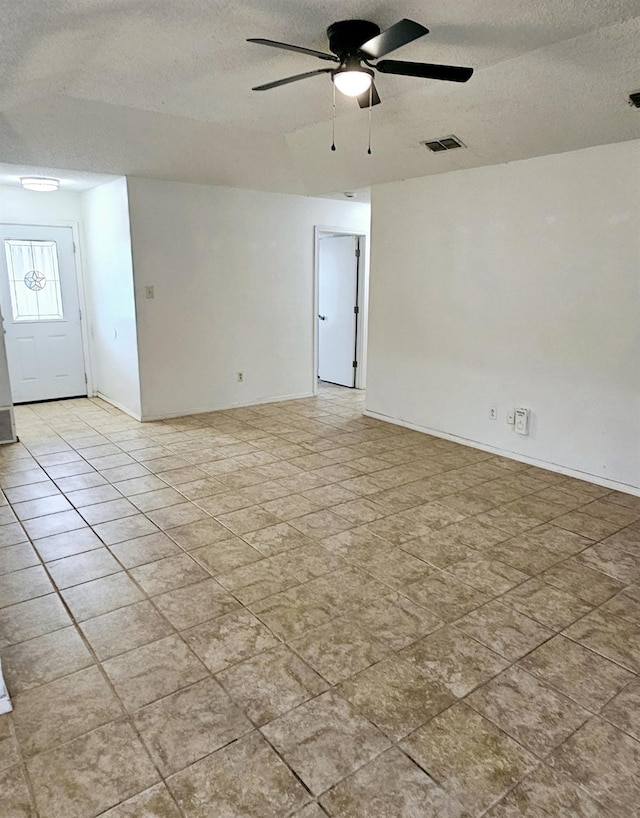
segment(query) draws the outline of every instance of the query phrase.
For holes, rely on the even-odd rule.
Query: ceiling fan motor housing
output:
[[[333,23],[327,30],[330,50],[342,60],[349,56],[356,55],[363,44],[381,33],[380,27],[374,23],[362,20],[347,20]]]

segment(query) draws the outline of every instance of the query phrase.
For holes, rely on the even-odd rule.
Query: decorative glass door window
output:
[[[57,246],[55,241],[17,240],[4,241],[7,264],[13,321],[48,321],[64,319],[59,272]]]

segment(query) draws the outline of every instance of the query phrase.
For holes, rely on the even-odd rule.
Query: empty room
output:
[[[306,0],[168,3],[161,0],[6,0],[0,53],[0,801],[0,818],[631,818],[640,814],[640,5],[638,0],[373,4]]]

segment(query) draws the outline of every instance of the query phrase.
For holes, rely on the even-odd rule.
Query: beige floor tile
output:
[[[498,601],[492,601],[470,613],[456,623],[460,629],[483,644],[511,661],[515,661],[551,637],[552,632],[533,620]]]
[[[4,678],[11,696],[33,688],[92,665],[93,660],[84,643],[74,627],[67,627],[6,648],[2,656]]]
[[[300,494],[287,494],[280,497],[261,504],[265,511],[272,514],[280,520],[286,521],[312,513],[318,509],[317,504]],[[281,487],[283,492],[288,491],[283,487]]]
[[[310,666],[324,677],[332,686],[352,676],[370,665],[383,659],[388,653],[386,646],[347,618],[339,618],[312,630],[302,637],[289,642],[294,650],[301,655]]]
[[[589,712],[531,675],[518,668],[510,668],[478,689],[466,699],[467,703],[530,751],[542,758],[560,744],[590,717]]]
[[[325,681],[288,648],[283,645],[262,653],[223,671],[216,676],[232,698],[244,711],[256,725],[261,726],[326,690],[328,686]]]
[[[577,643],[559,634],[520,660],[519,665],[530,673],[541,679],[583,706],[594,712],[599,710],[627,684],[634,679],[634,674]]]
[[[403,544],[401,549],[434,567],[444,569],[478,554],[476,550],[466,545],[454,541],[450,538],[445,538],[446,530],[433,532]]]
[[[208,676],[207,670],[179,636],[169,636],[137,648],[127,653],[105,661],[103,666],[116,691],[129,711],[133,711]]]
[[[118,500],[122,499],[122,495],[117,489],[110,485],[105,484],[97,486],[80,489],[73,491],[67,491],[66,496],[75,508],[79,508]]]
[[[499,673],[507,666],[508,661],[454,627],[447,626],[414,643],[400,653],[401,657],[409,662],[428,678],[449,690],[455,696],[461,698],[465,696],[478,686]]]
[[[206,518],[185,525],[167,529],[167,535],[181,547],[186,550],[190,551],[204,546],[214,544],[226,540],[235,538],[233,533],[214,519]]]
[[[292,818],[326,818],[327,814],[317,803],[313,802],[308,805],[298,812],[295,812]]]
[[[351,614],[349,619],[391,650],[398,651],[441,626],[443,622],[438,617],[399,594],[392,593],[367,606],[356,610]]]
[[[6,770],[21,761],[17,744],[14,738],[11,726],[12,717],[7,714],[0,716],[0,772]]]
[[[175,556],[171,556],[131,569],[130,574],[148,596],[153,596],[207,579],[208,574],[196,561],[186,554],[180,554]]]
[[[240,535],[278,524],[279,520],[275,515],[269,513],[257,505],[218,516],[217,517],[218,521],[233,532]]]
[[[24,521],[23,525],[27,533],[32,540],[43,538],[57,534],[82,528],[86,526],[84,519],[75,510],[54,513]]]
[[[126,574],[121,571],[105,577],[65,589],[60,593],[77,622],[93,618],[144,599],[144,595]]]
[[[139,740],[130,726],[122,723],[115,723],[100,728],[65,745],[37,756],[28,762],[28,769],[40,814],[44,818],[83,818],[96,815],[147,788],[158,780],[158,776]]]
[[[57,594],[48,594],[0,610],[0,649],[58,630],[71,624],[71,620]]]
[[[45,480],[40,482],[36,482],[12,488],[7,488],[4,492],[10,503],[14,504],[25,501],[42,498],[59,494],[59,489],[51,480]]]
[[[310,800],[308,793],[278,756],[256,732],[226,747],[221,749],[169,778],[167,784],[186,818],[211,818],[216,815],[231,818],[279,818],[290,814]]]
[[[148,518],[142,515],[136,515],[99,524],[94,527],[95,532],[105,544],[109,546],[149,534],[158,533],[158,528]]]
[[[584,725],[553,753],[548,762],[554,769],[568,777],[572,782],[581,786],[595,799],[618,815],[632,815],[640,801],[640,743],[612,726],[594,717]]]
[[[434,569],[426,563],[399,548],[391,548],[375,555],[371,560],[359,563],[362,569],[390,587],[399,590],[410,583],[416,582],[432,573]]]
[[[103,502],[93,505],[88,505],[80,508],[79,511],[88,524],[94,526],[101,523],[124,518],[138,514],[138,509],[126,499],[121,498],[107,502]]]
[[[357,713],[344,699],[332,692],[328,692],[300,706],[262,728],[264,735],[311,791],[317,795],[323,792],[388,748],[390,742],[373,725]]]
[[[402,742],[402,748],[424,769],[428,770],[448,794],[458,799],[473,814],[477,814],[488,807],[511,788],[535,766],[536,758],[491,723],[464,704],[459,703],[437,716]]]
[[[240,538],[232,535],[233,539],[228,539],[190,551],[191,556],[211,574],[215,576],[232,571],[237,568],[262,560],[264,556],[256,549]]]
[[[112,480],[116,489],[123,495],[127,497],[131,497],[140,494],[152,491],[166,488],[166,483],[158,477],[147,473],[145,476],[138,477],[117,482]]]
[[[145,513],[184,503],[185,499],[183,495],[174,489],[169,487],[161,488],[152,491],[134,495],[130,497],[130,502],[139,510]]]
[[[277,640],[264,624],[246,610],[228,613],[183,632],[185,640],[209,669],[214,673],[245,660],[279,644]]]
[[[0,547],[12,545],[29,540],[23,527],[18,523],[10,523],[6,525],[0,525]]]
[[[602,613],[613,614],[629,622],[640,626],[640,588],[637,586],[629,586],[625,591],[612,598],[602,605],[600,609]]]
[[[197,500],[197,505],[211,516],[218,516],[248,507],[253,505],[250,499],[236,492],[230,491],[220,493]]]
[[[447,688],[421,674],[410,664],[394,656],[381,661],[340,684],[337,691],[393,741],[399,741],[454,702],[455,698]]]
[[[35,566],[0,576],[0,608],[10,606],[31,599],[49,594],[54,590],[53,586],[46,574],[45,570],[40,566]]]
[[[584,513],[580,511],[574,511],[558,517],[553,522],[554,525],[588,538],[595,540],[600,540],[612,534],[623,526],[616,523],[612,523]]]
[[[8,573],[41,564],[37,554],[33,548],[28,542],[6,547],[0,549],[0,575]]]
[[[630,735],[640,742],[640,682],[637,678],[632,681],[613,698],[602,711],[602,717]]]
[[[125,568],[130,569],[165,558],[181,554],[181,550],[165,533],[158,532],[129,540],[110,546],[110,550],[117,559]]]
[[[102,547],[103,543],[90,528],[81,528],[70,532],[66,532],[35,540],[34,545],[44,563],[60,559]]]
[[[540,816],[565,816],[573,818],[613,818],[613,814],[592,798],[579,786],[547,767],[541,766],[522,781],[495,807],[486,814],[488,818],[540,818]]]
[[[119,572],[122,568],[107,548],[98,548],[48,563],[48,569],[53,580],[59,588],[63,589]]]
[[[291,550],[313,544],[316,542],[285,522],[245,534],[243,538],[265,556],[273,556]]]
[[[371,818],[375,816],[390,818],[463,818],[469,815],[457,800],[442,789],[427,774],[396,748],[391,748],[325,793],[321,798],[321,804],[336,818]]]
[[[164,784],[158,784],[150,788],[102,814],[100,818],[181,818],[179,811]]]
[[[28,787],[22,769],[18,766],[14,766],[0,773],[0,791],[2,795],[2,809],[6,811],[6,815],[11,818],[36,818],[37,814],[31,800]]]
[[[597,610],[570,626],[564,633],[570,638],[637,674],[640,673],[640,626],[636,625],[611,614],[607,614]]]
[[[180,690],[141,709],[134,717],[135,726],[164,777],[184,768],[253,730],[252,725],[215,680],[205,679],[193,685]]]
[[[526,581],[529,575],[512,567],[501,561],[487,558],[486,552],[482,555],[474,556],[466,560],[457,563],[445,571],[461,581],[492,597],[497,596]]]
[[[18,694],[13,698],[14,710],[13,719],[18,740],[25,757],[30,757],[50,748],[59,745],[112,721],[122,714],[122,709],[100,671],[95,667],[91,667]]]
[[[290,525],[305,535],[317,539],[323,539],[352,527],[351,523],[327,509],[290,520]]]
[[[484,555],[490,559],[497,559],[517,569],[533,576],[540,573],[563,559],[563,555],[545,548],[538,544],[534,545],[532,541],[523,536],[518,536],[498,544],[484,551]]]
[[[576,562],[585,565],[609,576],[625,584],[636,581],[640,578],[640,547],[635,555],[622,546],[612,542],[602,542],[582,552],[575,557]]]
[[[298,584],[297,580],[282,567],[267,559],[262,560],[238,568],[230,572],[217,575],[217,581],[224,587],[231,591],[237,599],[244,604],[248,604],[272,595]]]
[[[473,610],[489,600],[488,596],[444,573],[434,573],[404,587],[403,592],[412,600],[446,621],[452,621]]]
[[[285,570],[299,582],[306,582],[330,572],[346,567],[345,561],[327,550],[322,544],[313,541],[312,544],[281,553],[271,559],[271,563]]]
[[[59,512],[67,511],[72,509],[71,503],[61,494],[51,495],[51,496],[14,503],[13,507],[13,511],[19,520],[23,521]]]
[[[592,606],[570,593],[548,584],[536,577],[511,590],[501,598],[501,602],[553,630],[560,630],[566,627],[592,610]]]
[[[230,612],[240,607],[240,603],[213,579],[207,580],[156,596],[153,601],[155,605],[177,630],[185,630],[192,627]]]
[[[166,636],[174,632],[170,624],[164,620],[149,601],[142,601],[109,612],[87,620],[81,624],[82,631],[99,659],[105,660]]]

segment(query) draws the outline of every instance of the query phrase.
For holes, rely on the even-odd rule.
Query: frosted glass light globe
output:
[[[366,92],[370,87],[372,82],[372,78],[370,74],[364,71],[358,70],[345,70],[337,71],[333,76],[333,81],[340,92],[347,96],[356,97]]]

